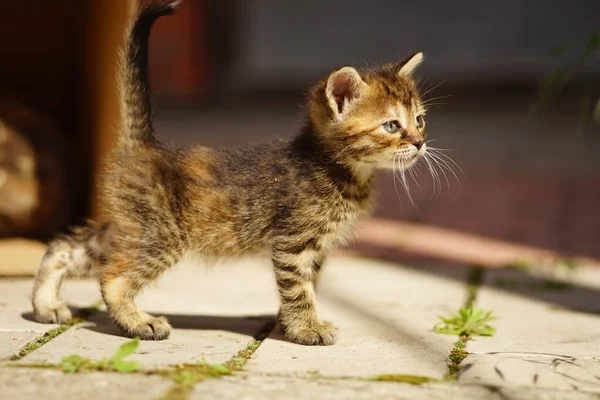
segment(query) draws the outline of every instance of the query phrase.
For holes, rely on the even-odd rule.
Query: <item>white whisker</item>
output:
[[[446,82],[447,81],[443,81],[439,83],[434,85],[427,90],[425,90],[427,91],[420,96],[423,97],[427,94],[434,90]]]
[[[405,161],[402,159],[400,159],[401,163],[401,168],[400,172],[401,182],[409,199],[409,200],[413,206],[416,206],[410,192],[409,183],[406,178],[406,170]]]
[[[432,75],[428,75],[423,82],[419,84],[418,93],[419,93],[419,97],[423,97],[421,93],[423,87],[424,87],[431,76]]]
[[[395,166],[397,159],[398,156],[395,154],[392,160],[392,171],[394,187],[397,194],[398,199],[402,208],[403,208],[403,206],[399,192],[397,187],[396,180],[397,176],[396,175],[397,171]]]
[[[437,100],[453,97],[453,95],[445,95],[443,96],[439,96],[429,99],[425,100],[420,103],[423,105],[427,105],[431,102]]]
[[[460,166],[450,157],[446,154],[441,151],[442,149],[435,148],[431,147],[428,147],[428,150],[431,150],[431,154],[436,154],[439,159],[444,161],[448,166],[458,169],[463,177],[463,178],[467,178],[464,172]]]
[[[450,189],[450,185],[448,177],[445,171],[447,170],[452,173],[456,178],[456,175],[452,169],[448,167],[449,166],[434,153],[432,152],[428,154],[431,158],[432,162],[433,162],[439,166],[440,170],[446,179],[448,191]]]
[[[412,178],[415,183],[419,189],[423,190],[423,188],[420,184],[418,180],[418,179],[420,172],[420,168],[421,166],[419,162],[420,158],[415,163],[408,168],[408,171]]]
[[[435,103],[428,103],[423,105],[428,107],[430,106],[443,105],[447,105],[450,103],[446,103],[439,102]]]
[[[353,174],[355,174],[359,171],[358,170],[363,162],[365,162],[362,160],[364,160],[364,156],[363,159],[360,160],[355,169],[354,170]]]
[[[343,149],[334,157],[334,161],[338,159],[344,151],[348,149],[353,143],[351,143],[348,145]]]
[[[441,184],[439,176],[433,164],[430,160],[430,156],[428,153],[424,153],[424,157],[423,158],[425,161],[432,177],[433,189],[431,199],[435,197],[438,193],[436,189],[439,189],[441,192]]]
[[[407,170],[408,174],[409,172],[410,177],[420,189],[420,186],[418,182],[417,177],[415,174],[415,169],[417,164],[412,164]]]

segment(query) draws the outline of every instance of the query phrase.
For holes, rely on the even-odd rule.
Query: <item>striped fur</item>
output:
[[[309,100],[306,126],[295,139],[239,149],[219,151],[201,147],[178,149],[164,147],[154,138],[146,73],[146,47],[152,21],[171,10],[157,1],[145,5],[128,33],[128,46],[122,57],[120,85],[123,102],[123,133],[103,176],[103,210],[111,228],[101,241],[102,258],[85,250],[89,260],[75,261],[73,254],[103,235],[91,227],[55,242],[44,259],[36,288],[44,287],[43,293],[51,293],[70,270],[87,271],[97,264],[103,297],[113,321],[128,335],[157,340],[169,337],[170,327],[165,317],[154,317],[138,309],[133,302],[139,291],[188,254],[199,254],[209,257],[233,257],[265,250],[270,251],[281,301],[279,319],[288,338],[295,343],[310,345],[329,345],[335,343],[336,331],[330,323],[320,321],[317,315],[315,285],[328,251],[348,239],[358,218],[370,212],[373,174],[377,168],[389,169],[400,150],[408,157],[403,165],[413,164],[425,150],[414,143],[425,135],[415,127],[414,117],[423,111],[411,73],[421,55],[410,57],[398,64],[361,72],[349,67],[335,71],[314,87]],[[45,322],[61,321],[70,316],[58,297],[34,295],[36,318]],[[406,122],[401,133],[391,134],[383,130],[382,123],[400,113]],[[71,267],[65,270],[60,267],[71,262]]]

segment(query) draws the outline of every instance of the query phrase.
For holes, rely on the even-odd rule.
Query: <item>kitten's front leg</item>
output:
[[[319,321],[316,310],[315,281],[323,260],[323,255],[313,249],[305,249],[300,252],[273,251],[273,258],[276,280],[281,300],[281,306],[279,314],[279,320],[288,339],[296,343],[306,345],[333,345],[336,340],[336,329],[331,323]]]

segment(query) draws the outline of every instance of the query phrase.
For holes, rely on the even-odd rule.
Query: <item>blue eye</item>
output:
[[[400,131],[400,125],[398,121],[392,120],[394,121],[390,121],[386,122],[382,125],[385,130],[390,133],[396,133]]]

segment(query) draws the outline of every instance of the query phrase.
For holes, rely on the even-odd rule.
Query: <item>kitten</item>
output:
[[[33,301],[36,318],[43,322],[64,322],[71,318],[70,312],[58,296],[61,280],[69,275],[97,273],[109,314],[126,335],[161,341],[169,336],[171,328],[165,317],[154,317],[137,308],[133,301],[140,290],[189,253],[211,258],[234,257],[266,249],[270,252],[281,302],[279,321],[288,339],[303,345],[332,345],[337,337],[332,323],[319,321],[316,311],[315,282],[329,249],[347,239],[357,219],[370,211],[373,176],[377,169],[410,168],[426,152],[424,110],[412,73],[424,58],[420,52],[398,63],[360,72],[351,67],[340,68],[318,83],[310,93],[306,126],[295,139],[222,152],[199,146],[184,150],[164,147],[154,136],[147,79],[147,43],[152,24],[159,17],[173,12],[178,1],[165,2],[151,1],[142,7],[127,33],[128,46],[121,56],[119,87],[121,91],[122,131],[103,178],[103,210],[108,222],[99,228],[85,227],[51,243],[35,283]]]

